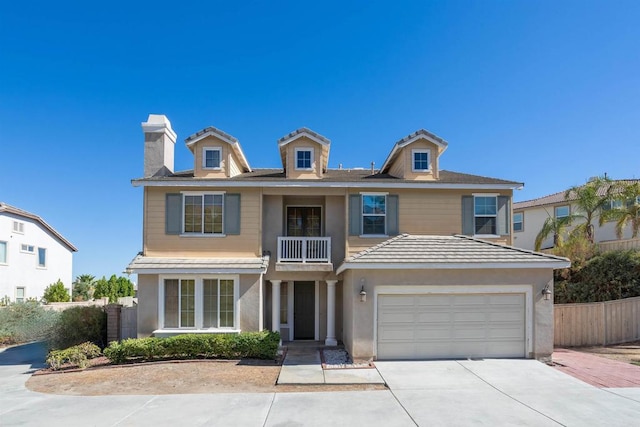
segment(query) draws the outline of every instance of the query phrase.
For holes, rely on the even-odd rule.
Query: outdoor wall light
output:
[[[361,289],[359,293],[361,302],[366,302],[367,296],[367,294],[364,288],[365,283],[365,279],[361,277],[360,281],[361,285]]]
[[[547,301],[551,299],[552,292],[551,291],[549,288],[549,284],[547,284],[542,291],[542,294],[545,300]]]

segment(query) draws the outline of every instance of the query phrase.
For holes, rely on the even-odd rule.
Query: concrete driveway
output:
[[[636,424],[640,416],[640,388],[614,389],[599,389],[534,360],[469,360],[462,361],[376,362],[376,366],[393,394],[417,424],[422,426],[445,425],[562,425],[627,426]]]
[[[44,354],[40,346],[33,344],[0,352],[0,426],[28,425],[71,426],[210,425],[269,426],[306,425],[310,426],[345,425],[395,426],[428,425],[634,425],[640,415],[640,389],[597,389],[536,361],[524,360],[444,361],[416,362],[377,362],[378,369],[391,389],[386,391],[300,393],[245,393],[144,396],[58,396],[32,392],[23,387],[32,370],[42,365]]]

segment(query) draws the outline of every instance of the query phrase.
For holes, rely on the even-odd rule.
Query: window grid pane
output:
[[[45,267],[46,265],[46,249],[44,248],[38,248],[38,266],[41,267]]]
[[[209,234],[221,234],[223,231],[223,195],[204,195],[204,233]]]
[[[220,280],[220,323],[219,321],[220,327],[234,327],[234,284],[233,280]]]
[[[415,153],[414,154],[414,169],[417,170],[429,170],[428,153],[426,152],[417,152]]]
[[[307,150],[301,150],[296,152],[297,157],[296,164],[296,168],[301,169],[310,169],[311,167],[311,151]]]
[[[569,216],[569,208],[570,207],[566,206],[555,207],[555,214],[556,218],[561,218]]]
[[[385,225],[386,221],[386,196],[382,195],[363,195],[362,198],[363,219],[362,224],[362,231],[363,235],[385,235],[386,233]]]
[[[192,280],[181,280],[180,285],[180,327],[195,327],[195,281],[191,279]]]
[[[218,150],[206,150],[205,153],[205,167],[208,168],[219,168],[220,166],[220,151]]]
[[[523,230],[523,213],[515,213],[513,217],[513,223],[514,231],[518,232]]]
[[[218,279],[203,279],[203,328],[218,328]]]
[[[184,209],[184,231],[188,233],[202,233],[202,196],[185,196],[184,201],[185,206]]]
[[[178,301],[179,291],[177,279],[165,279],[164,302],[164,328],[176,328],[179,326],[178,321],[178,309],[179,305]]]

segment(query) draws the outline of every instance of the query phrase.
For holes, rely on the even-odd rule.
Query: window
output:
[[[160,311],[162,315],[159,323],[164,328],[221,329],[236,328],[237,295],[237,280],[229,277],[209,277],[203,278],[194,276],[187,278],[166,278],[161,281],[161,299],[163,306]]]
[[[413,161],[412,170],[415,172],[424,172],[430,170],[430,163],[429,159],[430,155],[430,151],[425,149],[422,150],[416,149],[412,151]]]
[[[21,252],[29,253],[33,254],[35,253],[35,249],[33,245],[23,244],[21,244]]]
[[[164,328],[174,328],[195,327],[195,280],[191,279],[168,279],[164,281]]]
[[[5,241],[0,241],[0,264],[6,264],[7,262],[7,242]]]
[[[229,279],[203,279],[203,328],[234,328],[234,323],[235,302],[234,293],[234,281]]]
[[[523,219],[524,213],[522,212],[518,212],[520,213],[514,213],[513,216],[513,226],[514,232],[520,232],[524,230],[523,223]]]
[[[221,159],[221,148],[203,148],[203,169],[220,169]]]
[[[497,196],[474,196],[474,233],[477,235],[496,235],[497,231],[496,229],[497,221]]]
[[[46,267],[46,248],[38,248],[38,267]]]
[[[224,194],[208,194],[194,195],[184,194],[184,203],[183,232],[197,234],[223,234],[223,204]]]
[[[24,232],[24,223],[22,222],[17,221],[13,221],[13,232],[23,234]]]
[[[362,195],[362,235],[386,235],[386,229],[385,225],[386,221],[386,195]]]
[[[312,169],[313,157],[313,149],[295,149],[296,165],[296,169],[308,170]]]
[[[559,206],[555,207],[555,216],[557,219],[567,217],[570,215],[570,210],[569,206]]]
[[[25,287],[16,287],[16,291],[15,295],[16,295],[15,301],[19,303],[21,303],[25,301]]]

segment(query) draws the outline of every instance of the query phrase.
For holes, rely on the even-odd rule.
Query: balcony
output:
[[[334,269],[331,262],[331,237],[286,237],[278,236],[277,258],[276,271],[330,271]]]

